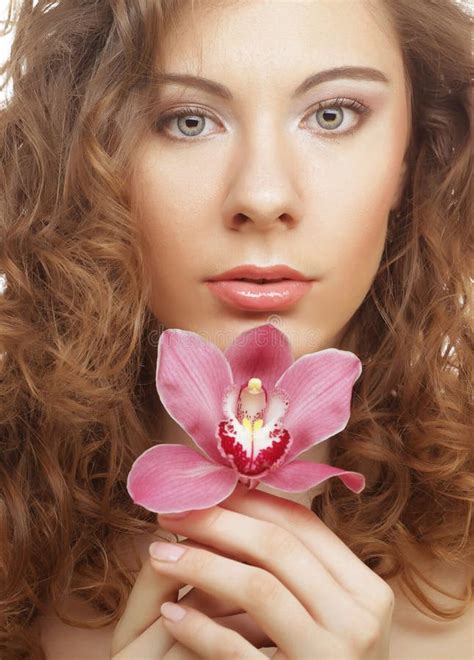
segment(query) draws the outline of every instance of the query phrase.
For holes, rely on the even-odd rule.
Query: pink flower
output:
[[[304,355],[294,362],[287,336],[269,323],[241,333],[224,353],[214,345],[195,333],[178,329],[164,330],[159,339],[156,378],[156,385],[161,401],[171,417],[183,428],[205,455],[180,444],[158,444],[145,451],[134,462],[127,478],[127,489],[134,502],[151,511],[165,514],[212,507],[229,497],[239,481],[255,488],[259,481],[286,492],[303,492],[336,475],[352,491],[358,493],[365,488],[365,479],[362,474],[315,462],[296,460],[298,455],[344,429],[349,419],[352,388],[362,370],[360,360],[352,352],[331,348]]]

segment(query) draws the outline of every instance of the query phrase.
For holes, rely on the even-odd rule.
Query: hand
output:
[[[160,660],[166,655],[167,659],[182,660],[195,660],[200,657],[177,642],[164,625],[160,612],[160,605],[167,600],[177,601],[182,582],[172,577],[159,575],[153,568],[148,558],[139,573],[128,599],[125,611],[114,630],[111,643],[110,660]],[[250,619],[247,614],[243,613],[231,603],[227,603],[197,589],[193,588],[179,600],[213,618],[217,622],[241,634],[252,643],[260,647],[270,641]],[[205,546],[188,540],[179,543],[188,547],[209,549]]]
[[[278,649],[273,657],[277,659],[343,658],[347,660],[386,660],[389,656],[389,641],[394,600],[394,594],[386,582],[365,565],[314,513],[298,503],[239,485],[232,495],[218,506],[191,512],[185,518],[175,519],[159,516],[160,526],[226,553],[230,557],[222,557],[209,550],[189,547],[176,562],[152,560],[152,566],[160,575],[170,577],[182,584],[190,584],[219,599],[233,603],[239,609],[247,612]],[[177,641],[199,657],[220,660],[228,657],[265,658],[264,654],[240,634],[223,626],[187,604],[184,618],[176,622],[160,619]]]

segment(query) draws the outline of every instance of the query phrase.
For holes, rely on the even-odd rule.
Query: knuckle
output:
[[[381,630],[381,623],[378,618],[368,612],[367,611],[359,621],[357,631],[354,635],[352,640],[359,650],[365,652],[369,652],[373,649],[378,646],[380,640]]]
[[[239,650],[231,651],[227,650],[220,654],[215,656],[213,660],[248,660],[248,652],[238,651]]]
[[[199,522],[200,526],[205,529],[208,530],[212,529],[219,520],[222,515],[224,510],[217,506],[209,510],[203,510],[202,515],[201,513],[203,519]]]
[[[269,522],[264,523],[258,545],[263,560],[273,556],[276,550],[283,556],[290,556],[298,550],[297,545],[299,545],[297,540],[290,532],[276,524]]]
[[[393,591],[387,583],[381,579],[380,583],[372,588],[373,598],[371,598],[371,611],[383,614],[384,615],[392,615],[395,605],[395,595]]]
[[[199,549],[194,549],[192,553],[190,553],[189,558],[192,565],[192,570],[199,574],[201,573],[206,574],[211,569],[214,558],[213,554],[208,551]]]
[[[272,602],[276,600],[280,591],[280,585],[277,579],[270,573],[262,569],[253,567],[250,571],[249,579],[244,590],[244,598],[246,607],[253,604],[263,602]]]
[[[290,528],[297,527],[295,528],[300,528],[304,525],[305,526],[314,525],[315,521],[317,518],[315,513],[299,502],[288,500],[286,506],[287,507],[286,518],[289,524]]]
[[[232,632],[227,635],[223,638],[220,650],[216,655],[215,653],[213,660],[248,660],[248,652],[238,648],[234,648],[242,644],[240,634]]]
[[[215,623],[206,617],[199,617],[199,620],[194,622],[190,633],[193,637],[205,640],[212,649],[206,656],[209,660],[242,660],[246,657],[238,648],[241,642],[241,638],[239,634],[232,630],[225,628],[216,629]]]
[[[190,636],[196,638],[208,638],[210,633],[212,635],[211,625],[208,619],[200,616],[201,617],[190,617],[189,620],[188,627]]]
[[[332,640],[331,647],[332,653],[331,658],[335,658],[343,660],[361,660],[360,655],[358,651],[354,652],[354,646],[343,641],[339,638],[335,638]]]
[[[382,591],[381,600],[381,606],[385,612],[389,612],[389,613],[393,612],[395,604],[395,595],[393,590],[385,583]]]

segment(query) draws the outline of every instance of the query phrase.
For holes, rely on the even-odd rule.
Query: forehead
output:
[[[377,65],[389,72],[400,72],[402,67],[402,55],[381,0],[191,0],[182,6],[182,13],[175,25],[164,36],[160,44],[159,55],[161,69],[192,73],[204,71],[207,76],[237,73],[264,82],[270,69],[281,72],[282,78],[293,69],[304,71],[347,65]]]

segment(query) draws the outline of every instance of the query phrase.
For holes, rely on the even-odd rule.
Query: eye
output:
[[[154,127],[157,132],[162,133],[166,132],[168,138],[180,141],[203,137],[203,130],[206,123],[205,119],[214,121],[213,117],[208,113],[197,107],[185,106],[164,114],[156,121]],[[322,134],[329,137],[331,132],[335,131],[342,124],[345,114],[343,108],[350,110],[352,114],[360,115],[369,112],[369,108],[355,99],[338,98],[321,102],[306,115],[306,118],[316,114],[319,127],[323,129]],[[360,123],[360,121],[352,125],[348,130],[338,131],[333,135],[348,135],[354,132]],[[181,133],[181,137],[166,130],[174,120],[177,120],[177,130]]]
[[[361,115],[368,112],[369,108],[356,100],[343,98],[338,98],[321,102],[305,117],[316,115],[317,121],[320,128],[324,129],[322,134],[329,133],[339,128],[343,122],[344,118],[347,113],[344,113],[343,108],[348,109],[357,115]],[[360,123],[360,120],[350,125],[349,129],[342,131],[337,131],[336,135],[348,135],[354,132]]]
[[[201,137],[206,118],[212,120],[212,116],[205,112],[200,108],[188,106],[184,106],[161,116],[155,124],[155,130],[158,132],[164,132],[163,129],[169,126],[173,120],[177,119],[177,127],[183,137],[178,137],[175,135],[168,133],[168,135],[171,139],[182,140],[186,140],[186,138]]]

